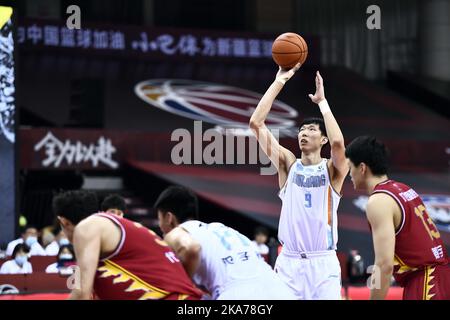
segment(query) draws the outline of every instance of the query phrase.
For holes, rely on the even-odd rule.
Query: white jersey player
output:
[[[196,220],[190,220],[197,216],[197,199],[193,193],[183,187],[169,187],[160,196],[155,205],[158,211],[158,217],[161,229],[165,234],[164,239],[174,250],[196,284],[204,288],[209,292],[211,299],[226,300],[258,300],[295,299],[294,293],[277,275],[267,263],[263,260],[250,240],[239,232],[220,223],[206,223]]]
[[[325,98],[323,80],[318,71],[316,75],[316,93],[308,95],[314,103],[318,104],[324,118],[306,118],[300,126],[298,136],[301,158],[297,159],[293,153],[280,145],[265,124],[273,102],[285,84],[301,66],[297,66],[287,71],[280,69],[275,80],[264,95],[250,119],[250,126],[261,147],[278,170],[280,193],[282,204],[278,235],[283,246],[275,266],[275,271],[294,291],[298,299],[341,299],[341,278],[339,262],[335,251],[337,242],[337,212],[342,186],[348,171],[345,155],[344,138]],[[329,142],[331,147],[331,160],[321,158],[321,148]]]

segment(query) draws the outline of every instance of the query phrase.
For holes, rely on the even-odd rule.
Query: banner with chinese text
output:
[[[216,31],[161,28],[147,28],[128,26],[112,26],[83,23],[80,30],[69,30],[63,22],[56,21],[28,20],[28,19],[20,22],[17,32],[17,41],[20,46],[27,49],[55,49],[80,53],[105,54],[131,58],[167,58],[204,60],[217,60],[267,62],[271,60],[271,51],[273,40],[278,36],[274,34],[239,32],[220,32]],[[319,65],[318,39],[304,36],[306,41],[309,45],[309,51],[307,65]]]

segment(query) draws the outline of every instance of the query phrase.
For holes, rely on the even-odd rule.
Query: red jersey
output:
[[[419,196],[413,189],[406,185],[392,180],[388,180],[377,185],[372,193],[385,193],[391,196],[397,203],[401,209],[402,219],[400,225],[396,231],[395,246],[394,277],[400,285],[404,286],[410,275],[417,271],[426,269],[427,266],[446,265],[449,263],[447,252],[438,230],[426,211],[426,207]]]
[[[166,243],[152,231],[135,222],[107,213],[99,213],[95,215],[104,217],[114,222],[121,229],[121,239],[115,251],[105,259],[100,260],[94,280],[94,292],[100,299],[123,300],[172,299],[201,299],[202,291],[195,287],[174,253]]]

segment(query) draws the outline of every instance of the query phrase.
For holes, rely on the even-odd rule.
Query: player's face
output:
[[[360,166],[355,166],[353,163],[350,159],[348,159],[349,171],[352,183],[353,183],[354,189],[358,190],[363,188],[362,183],[362,175],[361,171]]]
[[[38,237],[38,233],[37,229],[33,228],[27,228],[25,234],[25,239],[27,239],[29,237]]]
[[[158,216],[159,226],[161,230],[164,235],[171,231],[173,229],[171,221],[171,214],[167,213],[163,213],[162,211],[158,210]]]
[[[67,237],[68,240],[72,243],[73,243],[73,234],[75,227],[71,222],[63,217],[58,216],[58,218],[61,228],[63,232]]]
[[[323,136],[320,130],[319,125],[315,124],[305,124],[299,129],[298,138],[300,148],[302,152],[310,152],[319,150],[326,142],[326,137]]]

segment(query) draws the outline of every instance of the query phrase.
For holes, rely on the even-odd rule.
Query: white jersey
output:
[[[183,222],[180,226],[188,232],[196,240],[201,244],[201,258],[200,265],[193,277],[194,282],[198,285],[202,285],[211,293],[212,299],[224,298],[220,296],[226,292],[226,299],[232,299],[242,297],[248,297],[248,293],[244,293],[246,287],[255,287],[254,282],[260,283],[264,281],[260,279],[266,279],[271,282],[281,286],[280,290],[284,290],[284,284],[277,277],[275,273],[268,264],[264,262],[249,239],[235,230],[220,223],[211,223],[209,224],[194,220]],[[286,286],[287,293],[281,298],[288,299],[291,293]],[[266,297],[271,298],[266,292]],[[256,297],[253,293],[251,296]]]
[[[282,201],[282,206],[280,219],[278,236],[283,246],[284,250],[292,252],[313,252],[329,250],[336,250],[338,238],[337,229],[337,210],[341,196],[332,188],[327,166],[327,159],[323,159],[319,164],[306,166],[302,165],[301,160],[297,159],[291,167],[287,179],[285,186],[281,189],[279,195]]]

